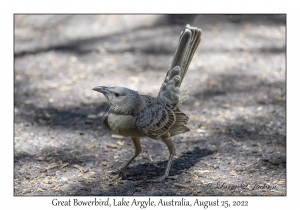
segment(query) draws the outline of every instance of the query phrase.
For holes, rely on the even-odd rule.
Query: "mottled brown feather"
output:
[[[175,122],[175,113],[168,107],[162,104],[155,98],[148,96],[142,95],[142,100],[146,101],[144,109],[140,112],[137,118],[136,124],[140,132],[144,133],[147,136],[154,139],[161,139],[161,135],[162,136],[169,132],[170,128],[172,127]]]

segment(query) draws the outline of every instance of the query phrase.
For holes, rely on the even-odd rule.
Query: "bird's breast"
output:
[[[131,115],[119,115],[112,113],[111,112],[108,116],[108,123],[110,128],[115,132],[119,134],[124,136],[137,137],[141,137],[145,136],[145,135],[141,133],[138,129],[136,125],[136,118],[138,118]]]

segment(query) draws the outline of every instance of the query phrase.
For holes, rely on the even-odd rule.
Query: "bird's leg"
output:
[[[140,142],[140,138],[138,137],[131,137],[135,148],[135,153],[133,157],[129,160],[125,166],[121,168],[122,169],[120,170],[124,172],[131,162],[139,155],[142,150]]]
[[[168,162],[164,175],[156,179],[152,180],[154,182],[159,182],[165,179],[169,174],[170,168],[171,168],[172,160],[176,153],[176,149],[173,143],[171,138],[169,137],[161,140],[167,145],[167,146],[170,153],[170,154]]]
[[[126,168],[127,168],[132,161],[139,155],[142,150],[140,142],[140,138],[138,137],[131,137],[135,148],[135,153],[133,157],[126,163],[127,164],[116,171],[118,171],[118,175],[112,178],[116,179],[120,177],[123,177],[125,173]]]

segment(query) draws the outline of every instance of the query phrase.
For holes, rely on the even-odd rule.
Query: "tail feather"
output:
[[[197,48],[200,42],[201,38],[201,29],[187,25],[184,31],[182,31],[180,37],[178,46],[174,55],[173,60],[162,85],[158,95],[159,100],[166,104],[178,107],[184,101],[188,98],[187,92],[181,93],[179,89],[182,82],[184,78],[190,63]]]
[[[201,40],[201,36],[202,32],[199,28],[188,25],[187,25],[184,31],[181,32],[181,36],[180,37],[178,46],[176,51],[174,55],[172,63],[170,67],[170,70],[174,68],[175,66],[179,66],[181,68],[181,72],[180,74],[181,80],[179,86],[180,88],[181,83],[183,80],[187,71],[194,54]]]

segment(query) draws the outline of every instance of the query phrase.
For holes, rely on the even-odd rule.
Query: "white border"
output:
[[[59,1],[55,0],[49,1],[7,1],[3,0],[1,8],[1,51],[0,79],[2,100],[1,101],[1,157],[1,205],[5,209],[18,207],[25,208],[30,207],[30,209],[52,208],[51,202],[54,197],[14,197],[13,194],[13,87],[13,14],[16,13],[151,13],[219,13],[286,13],[287,15],[287,85],[287,155],[287,197],[198,197],[203,200],[215,200],[215,199],[232,201],[235,200],[248,200],[250,205],[247,209],[261,209],[265,207],[279,209],[299,206],[299,200],[296,196],[299,191],[299,181],[296,177],[299,172],[299,148],[297,147],[299,143],[298,123],[300,118],[299,90],[299,73],[300,69],[299,62],[299,32],[300,18],[296,1],[259,1],[255,0],[242,2],[240,1],[177,1],[152,1],[152,3],[140,1],[99,1]],[[77,199],[88,200],[95,197],[80,197]],[[152,199],[157,200],[164,197],[153,197]],[[62,199],[74,198],[72,197],[58,197]],[[165,207],[168,208],[183,208],[181,207]],[[141,199],[145,199],[148,197],[137,197]],[[186,197],[190,200],[196,197]],[[169,199],[172,197],[165,197],[165,200]],[[131,209],[141,209],[131,207]]]

